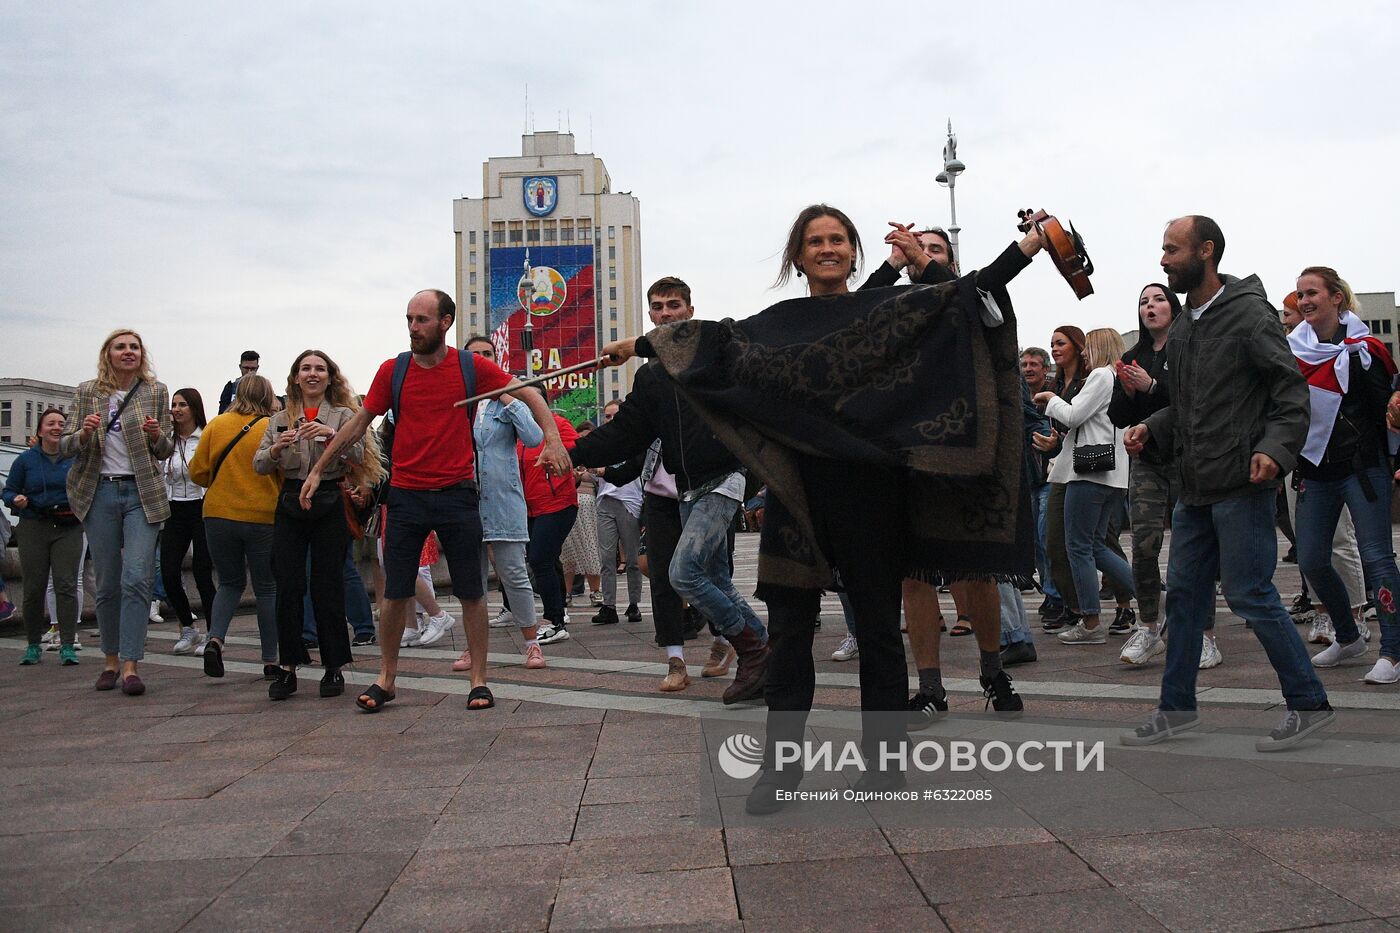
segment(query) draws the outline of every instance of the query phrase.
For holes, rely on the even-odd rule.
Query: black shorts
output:
[[[459,600],[474,600],[483,597],[481,566],[483,527],[480,517],[478,493],[473,484],[441,490],[418,490],[391,488],[388,494],[384,550],[385,598],[391,600],[413,598],[422,548],[430,532],[436,532],[442,554],[447,561],[454,594]]]

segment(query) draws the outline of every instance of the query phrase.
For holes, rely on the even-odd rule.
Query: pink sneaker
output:
[[[525,657],[525,667],[528,669],[542,669],[546,667],[546,663],[539,644],[531,644],[526,648]]]
[[[462,652],[459,658],[452,662],[451,669],[456,672],[463,672],[471,670],[472,660],[469,648]]]

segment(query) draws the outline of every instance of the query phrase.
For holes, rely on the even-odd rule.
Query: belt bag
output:
[[[1116,466],[1116,429],[1114,433],[1114,444],[1078,445],[1077,440],[1079,430],[1077,426],[1074,434],[1073,465],[1074,472],[1078,474],[1089,474],[1113,471]]]

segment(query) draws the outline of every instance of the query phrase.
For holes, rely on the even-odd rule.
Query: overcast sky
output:
[[[936,184],[947,118],[952,117],[967,171],[957,186],[964,267],[981,266],[1013,239],[1016,209],[1043,206],[1079,227],[1097,267],[1094,295],[1080,304],[1044,258],[1012,283],[1023,344],[1045,345],[1056,324],[1133,329],[1139,287],[1157,278],[1163,222],[1184,212],[1214,215],[1228,238],[1222,272],[1260,274],[1276,302],[1305,264],[1332,264],[1360,292],[1400,288],[1389,214],[1397,209],[1397,6],[1386,2],[854,4],[812,3],[334,4],[322,3],[0,2],[0,374],[71,383],[93,377],[99,342],[116,325],[142,331],[162,382],[217,394],[245,347],[257,347],[277,385],[298,350],[317,345],[336,357],[362,392],[377,362],[407,347],[401,313],[418,287],[454,288],[452,199],[479,195],[484,159],[519,153],[526,83],[536,130],[572,127],[580,147],[604,158],[615,187],[641,199],[643,282],[676,273],[692,284],[701,317],[743,317],[799,290],[770,291],[784,234],[799,208],[823,199],[848,211],[870,245],[867,270],[882,259],[886,220],[948,224],[948,192]]]

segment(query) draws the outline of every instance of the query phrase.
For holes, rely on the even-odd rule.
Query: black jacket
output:
[[[1204,507],[1261,487],[1250,483],[1251,455],[1261,452],[1276,461],[1280,476],[1295,468],[1308,431],[1310,413],[1309,390],[1258,277],[1222,276],[1224,291],[1196,322],[1185,308],[1172,323],[1166,348],[1170,405],[1150,415],[1144,423],[1159,445],[1169,446],[1181,471],[1181,503]],[[1263,485],[1278,486],[1278,479]]]
[[[676,479],[678,491],[682,493],[740,469],[741,463],[712,433],[701,418],[682,397],[659,363],[650,361],[638,370],[631,390],[622,403],[613,419],[581,438],[570,453],[575,466],[598,467],[615,465],[644,453],[655,439],[662,440],[662,463]],[[643,337],[638,340],[638,355],[647,355],[651,352]]]
[[[1165,345],[1160,352],[1152,352],[1150,339],[1138,343],[1123,355],[1122,362],[1143,364],[1144,356],[1147,364],[1143,367],[1157,383],[1151,392],[1137,392],[1130,397],[1116,378],[1108,411],[1108,417],[1115,427],[1125,429],[1143,422],[1152,414],[1167,407],[1170,402],[1166,366],[1167,354]],[[1171,463],[1171,445],[1160,445],[1150,436],[1141,456],[1145,461],[1161,465]]]

